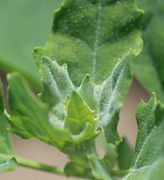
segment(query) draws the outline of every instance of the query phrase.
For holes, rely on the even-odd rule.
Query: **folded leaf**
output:
[[[164,4],[162,0],[159,0],[155,1],[156,3],[152,0],[137,0],[137,3],[140,8],[144,9],[145,13],[143,17],[143,24],[144,32],[143,30],[144,45],[145,43],[144,49],[140,56],[137,57],[136,61],[134,61],[133,67],[133,71],[136,77],[149,92],[155,91],[157,93],[157,97],[162,101],[164,101],[164,69],[163,71],[164,63],[164,51],[161,49],[164,49],[164,35],[163,31],[164,27],[164,20],[163,22],[164,16]]]
[[[142,100],[138,106],[136,116],[138,127],[138,133],[136,143],[136,152],[138,153],[140,151],[145,139],[149,134],[154,127],[155,123],[156,110],[157,102],[155,94],[148,103],[146,103],[143,101]]]
[[[51,59],[44,57],[42,60],[41,66],[40,68],[42,84],[43,84],[43,89],[41,94],[41,98],[43,102],[47,103],[50,107],[51,108],[60,103],[64,101],[69,96],[71,96],[72,91],[74,88],[72,83],[69,77],[67,67],[66,65],[60,66],[54,61],[51,60]]]
[[[133,0],[115,1],[116,0],[107,1],[101,0],[97,1],[85,0],[66,0],[61,7],[61,8],[56,11],[54,15],[53,31],[48,41],[44,47],[35,49],[35,57],[38,63],[40,62],[42,56],[47,56],[57,61],[61,65],[65,63],[68,65],[70,76],[75,85],[80,85],[81,81],[86,74],[89,73],[94,81],[99,84],[103,82],[110,75],[115,64],[129,52],[129,49],[133,49],[136,55],[142,50],[142,41],[140,37],[139,22],[142,12],[138,10]]]
[[[10,143],[10,138],[7,129],[7,121],[4,116],[3,113],[3,108],[4,110],[2,99],[2,93],[1,82],[0,84],[0,172],[8,171],[10,170],[14,170],[16,167],[16,161],[14,157],[14,152],[12,148],[11,141]]]
[[[98,102],[97,107],[98,105],[98,113],[100,117],[99,127],[104,131],[106,138],[109,143],[115,143],[119,140],[119,136],[117,132],[117,126],[119,118],[119,112],[121,107],[122,107],[124,99],[127,93],[132,80],[130,68],[131,60],[133,58],[133,54],[129,53],[117,64],[113,70],[111,75],[103,84],[99,86]]]
[[[131,61],[134,57],[134,55],[133,54],[129,52],[124,58],[117,63],[112,72],[110,76],[102,84],[96,85],[90,77],[89,75],[86,76],[81,85],[78,89],[79,92],[87,104],[90,108],[91,109],[96,110],[96,114],[99,120],[99,124],[98,127],[102,129],[105,134],[106,138],[109,143],[115,143],[120,140],[119,136],[117,132],[117,126],[119,118],[119,112],[121,107],[122,107],[124,99],[128,91],[128,89],[131,83],[132,77],[130,69]]]

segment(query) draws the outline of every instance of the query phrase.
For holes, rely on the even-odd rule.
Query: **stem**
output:
[[[112,171],[111,172],[111,173],[113,176],[122,177],[128,174],[129,170],[114,170]]]
[[[51,166],[40,163],[25,159],[17,156],[16,159],[17,162],[19,166],[27,167],[29,168],[38,170],[47,172],[52,173],[58,174],[61,175],[65,175],[64,172],[65,171],[61,168],[53,166]]]
[[[88,159],[91,165],[92,169],[93,177],[94,175],[95,179],[100,180],[112,180],[112,179],[109,175],[106,169],[102,160],[98,155],[96,151],[95,145],[92,144],[91,148],[90,149],[90,153],[88,155]]]

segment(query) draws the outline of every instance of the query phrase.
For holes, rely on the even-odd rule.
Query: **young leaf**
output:
[[[164,129],[164,122],[163,118],[164,112],[164,107],[162,104],[158,103],[157,102],[155,98],[153,98],[146,104],[141,104],[138,109],[138,114],[142,113],[140,112],[145,112],[146,115],[148,110],[151,115],[144,119],[139,119],[143,116],[138,116],[138,126],[139,130],[138,133],[138,137],[136,147],[141,147],[136,150],[136,158],[134,166],[131,171],[124,179],[125,180],[129,180],[133,179],[134,180],[147,180],[151,179],[151,176],[155,177],[155,179],[159,179],[160,180],[163,174],[163,170],[162,165],[163,165],[164,147],[164,140],[163,142],[164,137],[163,133]],[[154,113],[154,117],[153,118],[152,113]],[[141,125],[144,125],[144,129]],[[159,172],[159,174],[155,172],[155,171]],[[139,142],[139,146],[137,145]],[[143,136],[140,135],[142,134]]]
[[[89,165],[87,157],[83,154],[79,153],[78,156],[72,156],[70,157],[71,161],[67,163],[64,169],[64,173],[65,171],[66,176],[68,176],[68,177],[73,175],[74,176],[81,177],[85,178],[94,179],[92,173],[91,174],[91,169]]]
[[[130,66],[132,57],[133,59],[133,54],[129,53],[124,58],[124,59],[119,62],[115,67],[112,72],[111,76],[99,87],[98,104],[98,113],[100,116],[99,127],[104,131],[106,138],[109,143],[115,143],[119,140],[119,136],[117,132],[117,125],[119,118],[119,113],[121,106],[122,108],[123,101],[126,95],[132,79],[131,75]]]
[[[136,77],[149,92],[155,91],[157,93],[157,97],[162,101],[164,101],[164,70],[163,72],[164,63],[163,58],[164,60],[164,51],[161,50],[164,49],[164,35],[163,31],[164,27],[164,20],[163,22],[164,16],[164,4],[162,0],[157,0],[155,4],[153,0],[137,0],[137,3],[140,8],[144,9],[145,13],[143,17],[143,23],[144,29],[143,33],[144,43],[145,44],[144,49],[140,56],[137,57],[136,61],[134,61],[133,67],[133,71]]]
[[[75,92],[73,92],[73,93],[68,106],[68,112],[65,121],[65,127],[69,129],[69,131],[73,134],[78,134],[84,129],[88,122],[88,126],[90,124],[92,124],[93,130],[93,132],[95,128],[94,125],[97,122],[94,119],[94,115],[95,113],[90,110],[89,109],[84,103],[80,96]]]
[[[138,106],[136,116],[138,127],[138,133],[136,143],[136,152],[138,153],[141,149],[142,146],[145,139],[145,137],[147,137],[151,131],[155,124],[155,120],[156,110],[157,102],[155,94],[148,103],[146,103],[143,101],[142,100]]]
[[[7,116],[12,125],[11,131],[23,138],[36,138],[41,140],[51,145],[55,146],[61,150],[67,153],[72,153],[82,146],[80,144],[85,141],[94,138],[98,133],[96,130],[96,122],[94,118],[93,114],[83,102],[79,95],[73,93],[71,97],[70,103],[68,105],[68,113],[64,124],[64,119],[59,119],[59,117],[53,114],[49,109],[46,104],[44,104],[33,94],[24,80],[17,74],[11,74],[9,77],[9,99],[11,114]],[[80,117],[75,117],[78,119],[74,119],[77,124],[79,124],[80,130],[77,134],[73,132],[71,128],[67,125],[67,121],[71,121],[72,111],[78,112]],[[72,106],[72,103],[76,100],[77,106]],[[70,109],[74,107],[76,109]]]
[[[95,110],[96,108],[96,94],[95,96],[96,85],[93,81],[89,75],[86,75],[86,76],[83,80],[79,88],[77,89],[78,91],[81,95],[86,103],[90,108],[90,109]]]
[[[44,57],[42,60],[41,66],[40,68],[42,84],[43,84],[43,89],[41,94],[41,98],[43,102],[47,103],[50,107],[51,108],[55,106],[60,103],[63,103],[68,96],[71,96],[72,91],[74,88],[72,83],[69,77],[67,67],[66,65],[60,66],[54,61],[51,60],[51,59]]]
[[[14,152],[12,148],[11,141],[10,143],[10,138],[7,129],[7,121],[4,116],[3,114],[4,106],[3,108],[2,95],[2,91],[1,82],[0,85],[0,172],[8,171],[13,170],[16,168],[16,161],[14,157]]]
[[[131,167],[134,156],[134,151],[133,149],[129,144],[126,138],[124,138],[123,137],[122,142],[121,141],[117,148],[118,156],[118,164],[120,169],[123,170],[129,169]]]
[[[140,37],[139,22],[142,12],[138,10],[133,0],[123,0],[125,1],[117,0],[118,1],[112,0],[108,1],[100,0],[65,0],[61,8],[56,11],[54,15],[53,31],[48,41],[44,47],[35,49],[35,57],[38,63],[40,62],[41,56],[47,56],[57,61],[61,65],[65,63],[68,65],[70,77],[75,85],[79,85],[84,76],[89,73],[94,81],[99,84],[100,83],[107,79],[116,63],[126,55],[129,51],[129,49],[133,49],[136,55],[140,52],[142,47],[142,41]]]

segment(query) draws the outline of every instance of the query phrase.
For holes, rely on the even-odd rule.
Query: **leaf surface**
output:
[[[35,57],[38,63],[40,62],[42,56],[47,56],[57,61],[61,65],[65,63],[68,65],[69,73],[72,80],[75,85],[80,85],[82,79],[88,72],[95,83],[102,83],[111,73],[113,68],[119,60],[123,58],[129,51],[129,49],[133,49],[134,53],[137,54],[141,51],[142,45],[142,41],[140,37],[139,21],[142,14],[140,10],[137,9],[133,0],[112,0],[108,1],[104,0],[66,0],[61,7],[61,8],[56,11],[54,15],[53,31],[48,41],[44,47],[35,49]]]

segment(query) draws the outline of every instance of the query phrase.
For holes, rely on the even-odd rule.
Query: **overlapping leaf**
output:
[[[1,82],[0,84],[0,172],[8,171],[10,170],[14,170],[16,166],[16,161],[14,157],[14,152],[12,148],[9,135],[7,129],[7,121],[4,116],[3,114],[3,110],[2,93]]]
[[[138,56],[136,61],[134,61],[133,70],[137,78],[142,84],[150,93],[153,91],[157,92],[157,97],[162,101],[164,101],[164,67],[164,51],[161,49],[164,49],[164,32],[163,34],[164,26],[164,3],[162,0],[158,0],[154,2],[153,0],[137,0],[137,3],[140,8],[144,9],[145,13],[143,17],[143,23],[144,29],[143,33],[144,43],[144,49],[140,56]]]
[[[88,73],[96,83],[101,83],[108,78],[117,62],[125,56],[129,51],[129,49],[133,49],[136,55],[140,52],[142,47],[142,41],[140,37],[139,21],[142,14],[140,10],[137,9],[133,0],[112,0],[108,1],[100,0],[65,0],[61,8],[56,11],[54,16],[53,31],[48,41],[44,47],[35,49],[35,57],[38,63],[40,62],[42,56],[47,56],[57,61],[61,65],[65,63],[68,65],[70,77],[75,85],[79,85],[84,76]]]
[[[40,101],[31,91],[28,86],[24,81],[18,74],[11,74],[9,77],[9,101],[10,105],[11,113],[8,117],[12,125],[11,131],[24,138],[37,138],[49,144],[56,146],[61,150],[68,153],[68,151],[73,153],[79,147],[74,147],[82,142],[97,136],[96,127],[96,121],[94,121],[94,117],[93,113],[84,103],[80,96],[75,91],[72,96],[70,93],[70,99],[64,106],[64,99],[60,103],[62,108],[59,107],[56,100],[58,98],[58,94],[56,94],[53,90],[54,96],[50,97],[54,100],[54,105],[51,109],[51,102],[48,106]],[[58,84],[59,77],[63,76],[63,67],[60,67],[54,62],[51,61],[51,66],[49,61],[44,60],[45,69],[54,66],[54,72],[59,68],[60,74],[58,71],[57,80],[53,79],[53,81],[44,89],[41,97],[45,100],[47,100],[43,98],[46,93],[46,88],[55,87],[52,85],[57,85],[59,87],[58,92],[63,92],[60,88],[60,81]],[[78,133],[73,132],[72,128],[75,122],[79,125]],[[59,110],[63,109],[67,109],[66,113],[63,112],[59,113]],[[77,116],[73,118],[74,114],[71,113],[74,112]],[[50,72],[51,68],[47,70]],[[68,96],[65,94],[65,98]],[[76,106],[73,104],[76,103]],[[47,64],[45,65],[45,61]],[[67,76],[67,72],[65,75]],[[48,76],[51,74],[47,74]],[[66,78],[69,79],[69,77]]]
[[[137,180],[145,180],[154,179],[152,178],[159,180],[163,179],[163,165],[164,159],[163,161],[164,153],[164,140],[163,142],[164,136],[163,134],[164,130],[164,106],[161,104],[157,102],[155,97],[154,97],[146,104],[142,102],[139,106],[137,114],[138,126],[138,134],[136,148],[136,159],[134,165],[134,166],[131,171],[124,179],[125,180],[132,180],[130,179]]]

